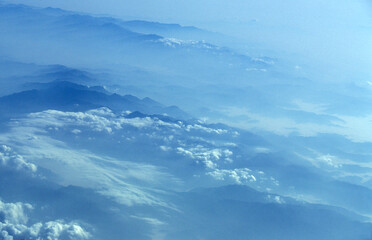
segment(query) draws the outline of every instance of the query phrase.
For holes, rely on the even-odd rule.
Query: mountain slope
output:
[[[88,87],[65,81],[56,82],[41,84],[33,84],[32,87],[38,87],[40,88],[21,92],[6,96],[0,98],[0,109],[3,116],[8,115],[24,113],[37,112],[49,109],[53,109],[65,111],[85,111],[91,109],[102,107],[107,107],[116,112],[133,111],[138,111],[149,114],[167,114],[176,118],[188,118],[188,115],[176,107],[166,107],[149,98],[140,99],[134,96],[130,95],[121,96],[121,95],[105,92],[103,88],[95,87]]]

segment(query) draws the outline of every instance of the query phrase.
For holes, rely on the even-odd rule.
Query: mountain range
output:
[[[252,56],[231,46],[235,40],[225,35],[195,27],[138,20],[125,20],[51,8],[40,8],[23,5],[0,3],[0,121],[0,240],[40,240],[131,239],[156,240],[187,239],[324,240],[371,240],[372,189],[371,170],[372,143],[362,130],[354,131],[355,122],[366,127],[371,121],[368,115],[358,115],[371,105],[368,85],[348,83],[325,83],[307,72],[306,65],[266,55]]]

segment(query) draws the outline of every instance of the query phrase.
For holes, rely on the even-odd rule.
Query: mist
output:
[[[371,4],[366,1],[314,1],[296,0],[230,1],[126,1],[16,0],[0,1],[0,239],[64,239],[68,240],[105,239],[220,239],[369,240],[372,232],[372,162],[372,78],[372,39]]]
[[[240,48],[256,55],[265,54],[269,51],[276,56],[301,61],[311,62],[320,70],[325,63],[329,69],[337,67],[357,72],[370,77],[368,67],[371,61],[371,26],[370,3],[364,0],[350,1],[345,0],[339,1],[300,1],[288,0],[279,2],[270,0],[260,1],[242,1],[236,0],[227,2],[211,1],[117,1],[111,0],[104,3],[99,1],[23,1],[23,3],[57,7],[90,13],[115,16],[127,19],[139,19],[169,23],[178,23],[182,25],[191,25],[232,36],[240,40]],[[314,64],[315,60],[319,65]]]

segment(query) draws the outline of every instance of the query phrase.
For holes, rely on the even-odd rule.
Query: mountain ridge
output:
[[[110,93],[102,87],[98,86],[90,87],[66,81],[55,81],[46,83],[35,83],[31,84],[34,89],[24,91],[1,97],[0,100],[0,106],[3,116],[7,115],[11,112],[20,114],[51,109],[69,111],[85,111],[91,109],[102,107],[107,107],[116,112],[128,111],[139,111],[148,114],[166,114],[173,117],[183,119],[191,117],[177,107],[173,106],[167,107],[147,97],[140,99],[132,95],[121,95],[114,93]]]

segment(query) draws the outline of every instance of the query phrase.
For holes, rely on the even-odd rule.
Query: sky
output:
[[[305,62],[310,62],[317,71],[331,71],[338,73],[337,78],[372,78],[370,68],[372,61],[372,32],[371,3],[367,0],[332,0],[326,1],[316,0],[312,1],[306,0],[286,0],[282,1],[268,0],[255,1],[249,0],[216,1],[208,0],[201,1],[191,0],[186,1],[162,0],[151,1],[147,0],[127,0],[123,1],[113,0],[100,1],[96,0],[82,0],[78,1],[70,0],[14,0],[13,3],[24,3],[29,5],[57,7],[70,10],[121,17],[125,19],[139,19],[186,25],[191,25],[218,32],[240,39],[247,46],[242,50],[252,54],[265,54],[269,52],[273,55]],[[354,76],[356,71],[361,76]]]

